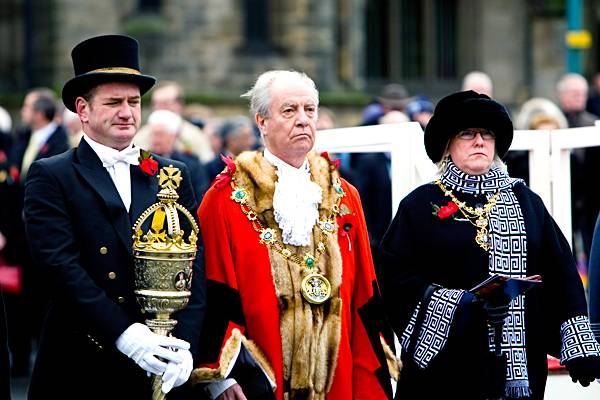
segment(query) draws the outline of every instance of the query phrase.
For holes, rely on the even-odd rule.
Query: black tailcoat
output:
[[[158,179],[145,174],[138,166],[130,166],[132,195],[130,213],[125,208],[114,184],[97,155],[85,141],[81,141],[79,147],[57,156],[35,162],[29,169],[25,193],[25,215],[27,231],[35,263],[51,291],[52,300],[42,334],[30,386],[29,398],[93,399],[121,399],[148,398],[150,380],[142,369],[115,348],[115,341],[128,326],[145,320],[135,299],[132,248],[132,226],[143,211],[157,200]],[[177,314],[178,324],[172,334],[191,343],[193,355],[204,315],[205,287],[202,253],[200,249],[193,266],[192,297],[187,308]],[[179,190],[179,202],[195,216],[197,207],[188,170],[182,163],[155,156],[160,167],[172,164],[182,170],[184,179]],[[187,238],[189,227],[182,223]]]

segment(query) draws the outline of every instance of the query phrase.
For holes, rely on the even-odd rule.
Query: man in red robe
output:
[[[208,298],[208,311],[201,340],[204,350],[200,358],[204,361],[192,372],[191,383],[203,382],[205,391],[212,399],[383,399],[392,397],[388,364],[397,368],[393,354],[381,339],[385,326],[362,207],[356,189],[339,176],[336,162],[310,151],[314,145],[318,107],[318,92],[313,81],[305,74],[293,71],[269,71],[260,76],[251,90],[243,96],[251,99],[251,108],[265,144],[264,151],[246,152],[227,162],[227,167],[217,178],[201,204],[198,213],[204,240]]]

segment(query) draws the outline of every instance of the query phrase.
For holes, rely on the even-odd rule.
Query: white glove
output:
[[[173,387],[177,387],[185,383],[188,379],[193,368],[193,359],[189,350],[178,350],[177,353],[180,357],[180,361],[176,362],[170,361],[167,366],[162,378],[163,382],[161,389],[164,394],[167,394]]]
[[[173,361],[179,363],[182,357],[178,354],[177,349],[184,350],[189,350],[190,345],[186,341],[172,337],[163,336],[153,333],[147,326],[140,323],[134,323],[127,328],[119,337],[116,341],[116,345],[117,349],[132,359],[143,369],[149,373],[157,375],[161,375],[166,371],[167,363],[158,358],[159,357],[168,362]]]

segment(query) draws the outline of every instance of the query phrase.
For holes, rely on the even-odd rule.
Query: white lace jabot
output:
[[[275,191],[273,199],[274,216],[277,223],[282,232],[282,239],[285,244],[297,246],[308,246],[311,242],[312,230],[319,217],[318,206],[322,200],[322,188],[311,180],[308,160],[305,160],[301,168],[296,168],[284,162],[265,148],[264,153],[265,159],[275,166],[278,179],[275,185]]]

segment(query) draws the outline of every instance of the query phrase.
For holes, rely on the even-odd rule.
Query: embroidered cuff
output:
[[[592,331],[589,320],[587,316],[578,316],[565,321],[561,326],[562,345],[560,363],[563,364],[568,361],[581,357],[596,356],[600,356],[600,345],[596,340]]]
[[[419,302],[410,318],[409,322],[407,326],[399,339],[401,347],[406,351],[409,347],[411,338],[413,333],[416,322],[417,317],[421,306],[421,302]]]
[[[464,290],[450,289],[438,289],[432,295],[426,310],[422,326],[420,330],[415,348],[414,360],[420,368],[425,369],[434,357],[435,358],[444,347],[447,341],[455,312],[461,299],[465,292]],[[401,343],[404,349],[407,349],[415,327],[416,318],[421,305],[420,302],[417,306],[401,339]]]

